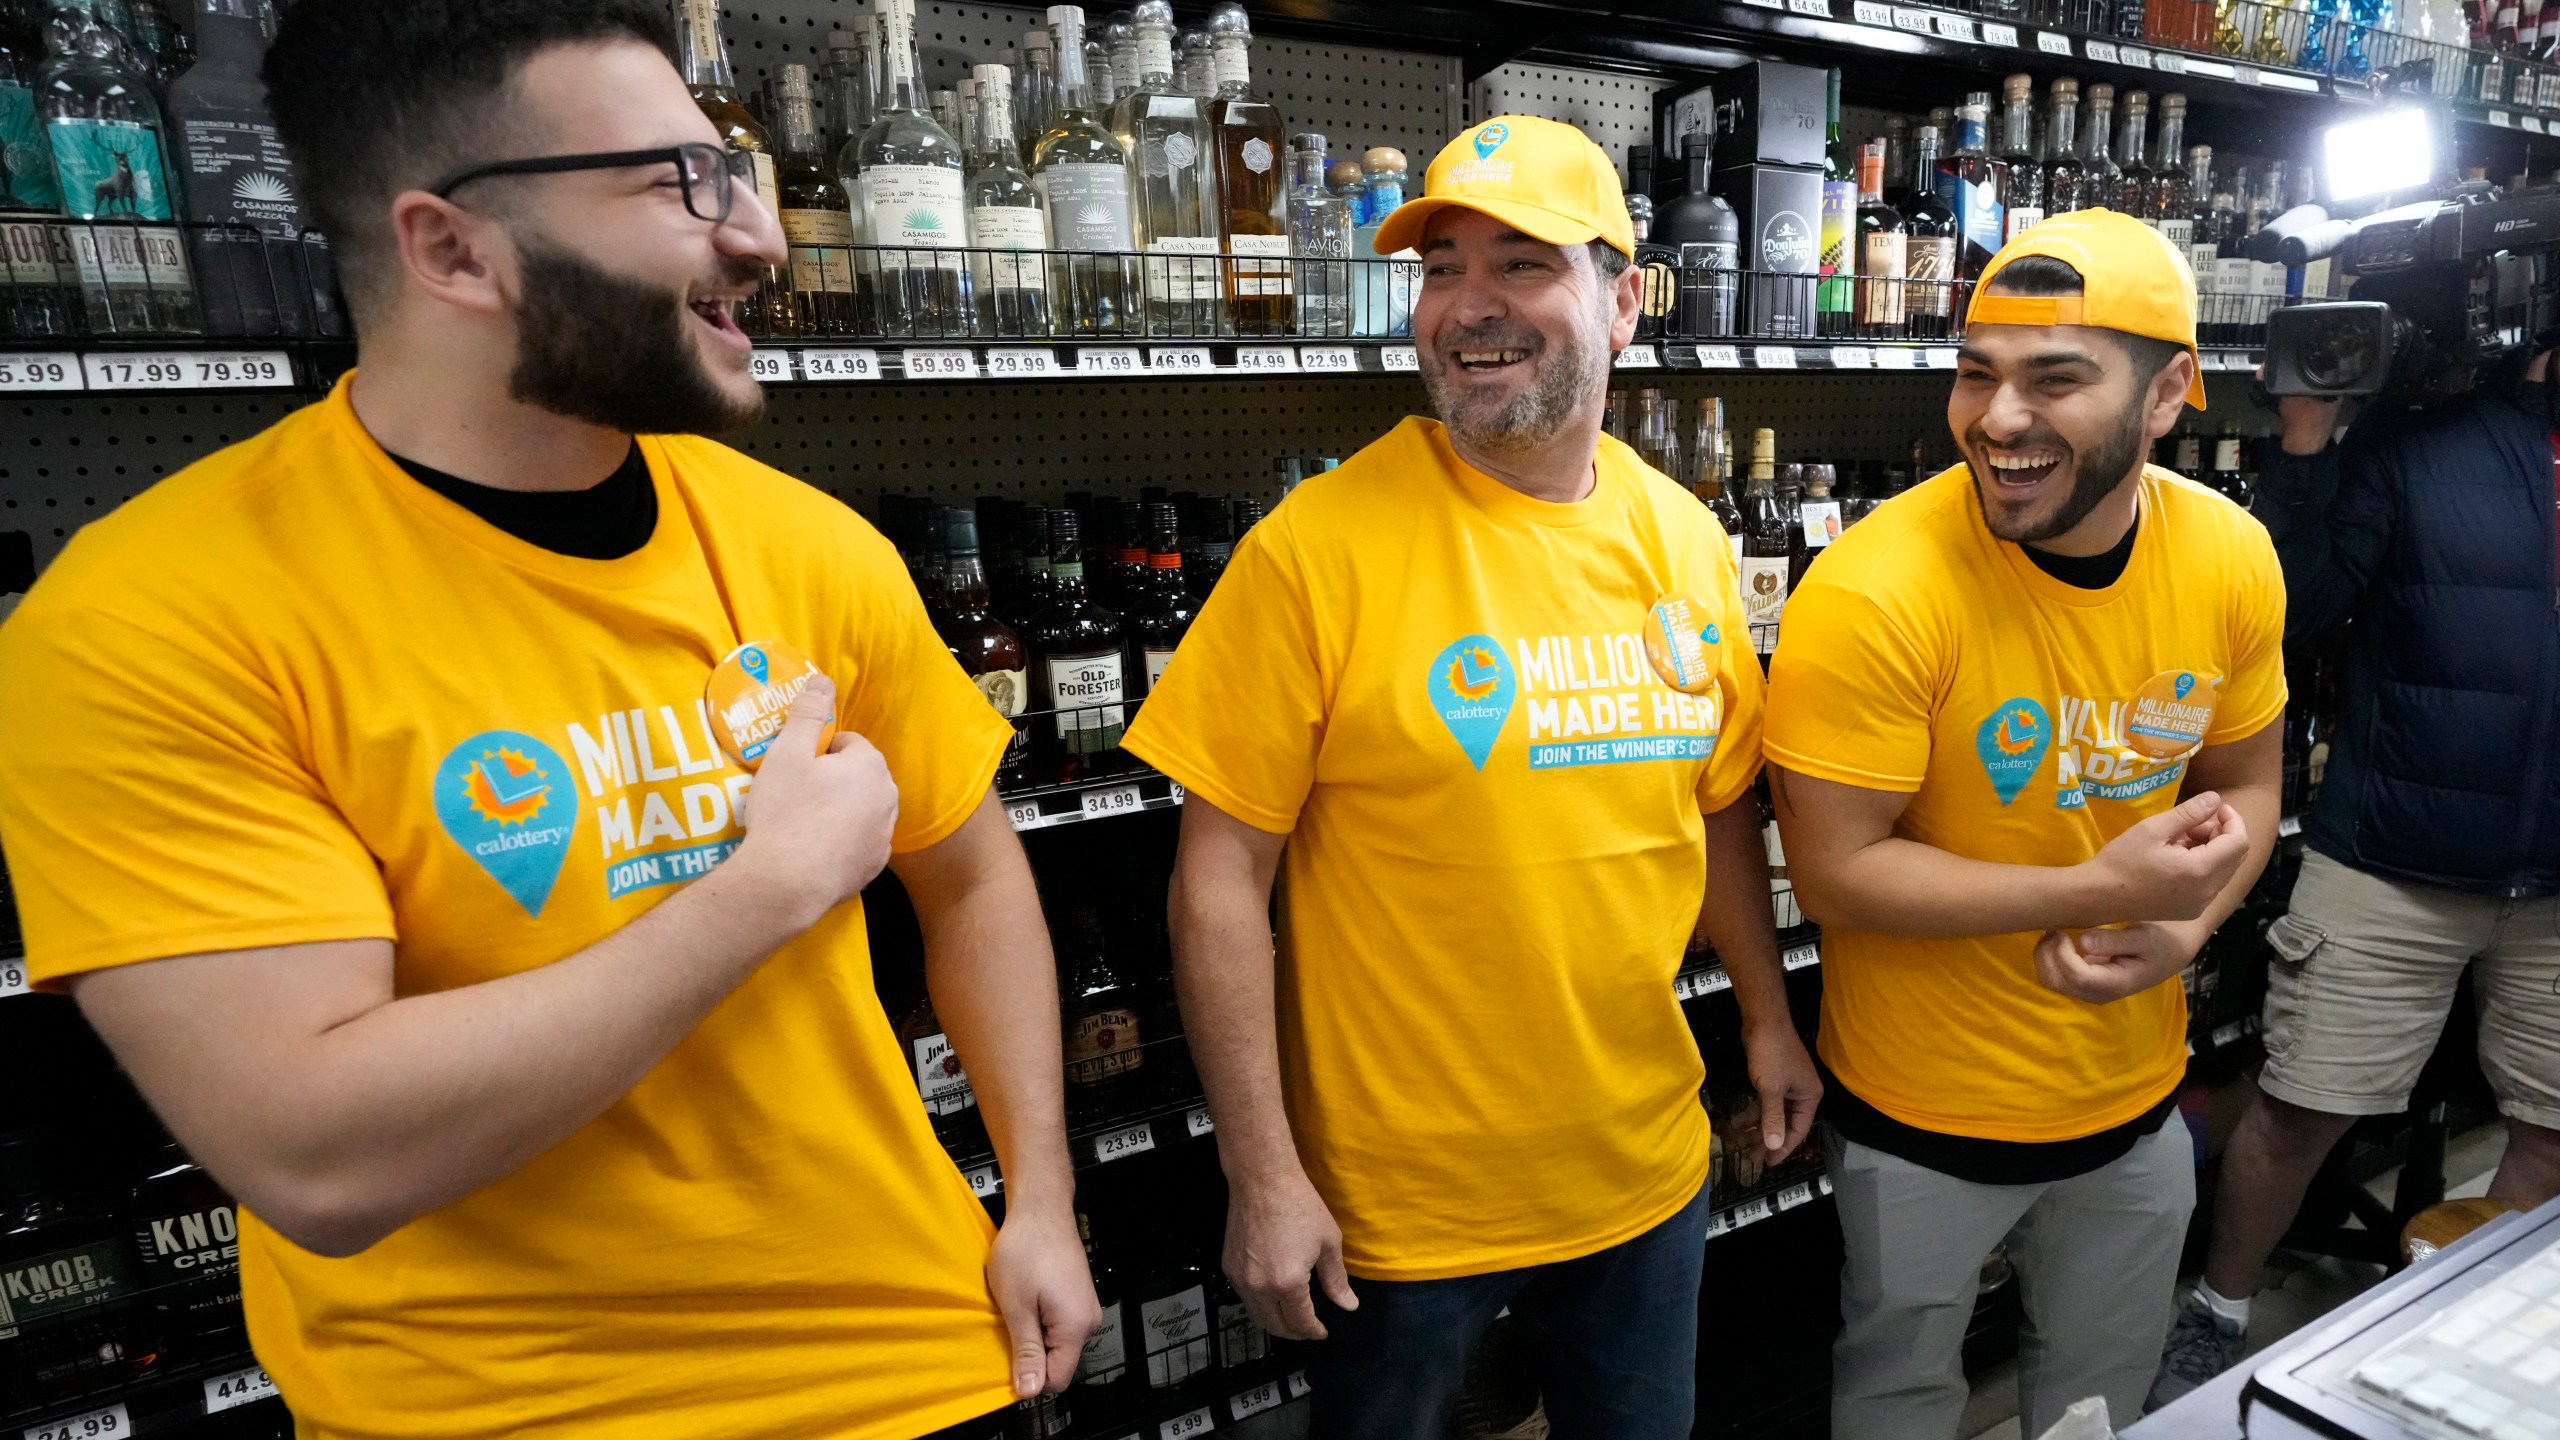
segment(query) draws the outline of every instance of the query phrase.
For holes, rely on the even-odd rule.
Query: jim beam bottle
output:
[[[1098,914],[1090,905],[1076,904],[1067,910],[1056,936],[1064,978],[1061,989],[1065,1068],[1070,1110],[1088,1116],[1110,1111],[1140,1079],[1145,1063],[1137,988],[1122,977],[1109,959]]]

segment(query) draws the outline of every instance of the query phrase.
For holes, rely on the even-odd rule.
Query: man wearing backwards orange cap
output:
[[[2243,510],[2142,459],[2189,402],[2199,406],[2192,280],[2182,256],[2136,220],[2099,209],[2049,220],[2011,241],[1986,268],[1970,308],[1947,418],[1966,461],[1885,505],[1830,549],[1789,604],[1773,664],[1766,749],[1797,897],[1824,929],[1826,1114],[1847,1257],[1834,1382],[1833,1433],[1865,1440],[1951,1440],[1967,1395],[1959,1355],[1983,1256],[2006,1239],[2032,1326],[2020,1387],[2026,1434],[2041,1434],[2076,1400],[2102,1394],[2119,1420],[2138,1414],[2168,1324],[2177,1262],[2194,1192],[2190,1140],[2167,1120],[2184,1075],[2186,1003],[2176,977],[2251,886],[2274,844],[2279,796],[2283,580],[2267,534]]]
[[[1670,988],[1694,929],[1716,944],[1741,999],[1767,1159],[1801,1143],[1818,1090],[1786,1007],[1754,802],[1761,687],[1726,536],[1695,500],[1599,429],[1613,357],[1638,316],[1632,230],[1610,161],[1571,126],[1507,116],[1465,131],[1430,165],[1423,195],[1388,218],[1375,245],[1423,255],[1414,336],[1437,421],[1414,418],[1291,496],[1247,536],[1126,740],[1189,789],[1170,908],[1181,1002],[1232,1186],[1225,1267],[1257,1319],[1281,1336],[1329,1339],[1317,1375],[1318,1434],[1396,1440],[1440,1432],[1478,1340],[1506,1305],[1533,1333],[1549,1420],[1562,1440],[1677,1440],[1694,1426],[1694,1356],[1710,1137],[1699,1054]],[[1284,850],[1289,879],[1276,964],[1268,904]]]

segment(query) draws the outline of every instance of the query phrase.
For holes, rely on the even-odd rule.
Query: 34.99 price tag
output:
[[[121,1440],[131,1434],[131,1424],[126,1405],[119,1403],[99,1409],[52,1420],[24,1429],[24,1440]]]
[[[877,353],[866,349],[800,350],[797,357],[802,376],[807,380],[853,382],[878,380],[882,375]]]
[[[1132,812],[1142,808],[1140,787],[1133,782],[1085,790],[1080,796],[1081,812],[1085,818],[1091,819]]]

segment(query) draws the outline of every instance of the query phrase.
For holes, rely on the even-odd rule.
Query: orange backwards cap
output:
[[[2129,216],[2102,208],[2076,211],[2041,222],[2009,241],[1980,272],[1966,316],[1966,324],[2087,325],[2182,345],[2198,363],[2186,400],[2197,409],[2207,408],[2195,338],[2197,305],[2194,278],[2186,257],[2159,232]],[[2082,294],[2075,296],[2017,296],[1990,293],[2001,268],[2022,256],[2046,256],[2070,265],[2082,278]]]
[[[1417,247],[1430,214],[1452,205],[1473,209],[1546,243],[1562,246],[1602,240],[1632,259],[1636,239],[1615,168],[1603,151],[1574,126],[1534,116],[1505,115],[1468,128],[1447,144],[1427,168],[1422,195],[1398,207],[1380,226],[1373,247],[1381,256]]]

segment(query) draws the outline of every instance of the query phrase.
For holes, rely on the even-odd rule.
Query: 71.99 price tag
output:
[[[1076,371],[1079,375],[1104,376],[1132,376],[1142,373],[1143,367],[1139,351],[1132,347],[1089,347],[1078,349]]]

